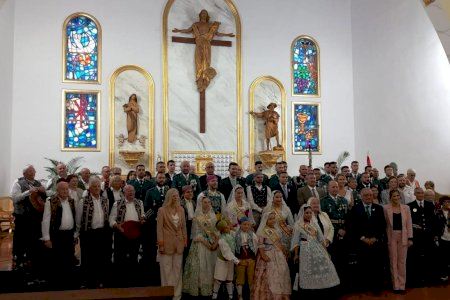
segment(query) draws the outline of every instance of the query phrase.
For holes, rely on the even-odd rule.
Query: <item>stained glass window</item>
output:
[[[320,118],[320,107],[318,103],[293,103],[293,154],[302,154],[310,152],[321,152]]]
[[[76,14],[75,16],[69,17],[65,24],[65,39],[64,68],[65,72],[64,77],[64,81],[82,81],[99,82],[99,55],[100,57],[99,48],[101,32],[98,24],[94,18],[84,14]]]
[[[319,83],[319,50],[316,42],[310,37],[301,36],[294,40],[292,47],[292,84],[293,96],[319,96],[320,92],[319,91],[320,86]]]
[[[64,133],[63,148],[66,150],[83,150],[99,150],[98,139],[98,114],[99,92],[64,91]]]

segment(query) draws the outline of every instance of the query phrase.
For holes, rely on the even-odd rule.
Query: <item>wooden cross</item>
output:
[[[200,92],[200,133],[205,133],[205,120],[206,104],[205,106],[206,98],[205,91],[201,91],[203,92]],[[179,43],[192,44],[196,44],[195,38],[191,38],[183,37],[172,36],[172,42]],[[212,40],[210,44],[212,45],[210,46],[218,46],[231,47],[233,42],[229,41],[217,40]]]

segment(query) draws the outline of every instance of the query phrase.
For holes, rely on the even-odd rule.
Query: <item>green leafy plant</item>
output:
[[[54,159],[48,158],[44,158],[50,162],[51,166],[45,167],[45,169],[49,174],[48,178],[54,178],[58,176],[57,170],[56,168],[59,163],[63,163],[66,165],[67,169],[67,174],[77,174],[77,172],[81,166],[80,164],[83,159],[83,157],[74,157],[66,163]]]
[[[341,166],[344,162],[350,155],[351,154],[347,151],[342,151],[344,152],[340,153],[336,161],[337,166],[338,170],[339,170]],[[324,172],[325,172],[325,169],[322,167],[319,168]]]
[[[350,155],[351,154],[347,151],[343,151],[338,157],[336,161],[338,169],[340,169],[341,166],[344,162]]]

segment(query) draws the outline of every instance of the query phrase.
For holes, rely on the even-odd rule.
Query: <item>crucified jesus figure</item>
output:
[[[217,72],[211,65],[211,45],[215,45],[212,43],[214,36],[223,36],[234,37],[234,33],[222,33],[218,31],[221,22],[209,22],[210,18],[208,13],[206,10],[202,10],[199,15],[199,22],[195,22],[188,29],[173,29],[172,32],[177,33],[183,33],[188,34],[192,33],[196,43],[195,55],[196,81],[198,92],[204,92],[209,85],[211,80],[216,76]]]

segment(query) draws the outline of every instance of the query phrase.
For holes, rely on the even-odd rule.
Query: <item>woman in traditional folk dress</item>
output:
[[[287,250],[281,241],[282,234],[276,225],[277,221],[275,212],[268,212],[263,215],[260,225],[257,231],[258,243],[258,255],[256,264],[254,281],[251,290],[251,299],[260,300],[289,300],[291,292],[291,285],[290,274],[286,256]]]
[[[275,226],[279,229],[282,235],[282,242],[286,249],[289,249],[291,241],[293,229],[292,228],[294,224],[294,219],[291,211],[283,199],[282,191],[275,190],[272,194],[272,200],[268,203],[263,212],[263,213],[274,212],[276,218],[276,222]]]
[[[243,217],[247,217],[252,224],[252,225],[256,224],[253,218],[252,209],[250,203],[246,201],[245,196],[244,189],[241,185],[237,184],[233,189],[230,195],[229,200],[227,205],[226,214],[234,229],[238,230],[239,224],[239,220]]]
[[[316,290],[327,289],[339,285],[340,281],[335,268],[325,247],[326,243],[321,230],[317,224],[312,220],[313,214],[311,207],[307,205],[303,205],[299,212],[299,217],[296,223],[293,237],[291,250],[295,252],[294,260],[299,262],[299,288],[309,290]]]
[[[206,196],[201,199],[201,205],[197,206],[193,220],[192,231],[192,237],[193,241],[191,245],[184,269],[183,282],[183,292],[193,296],[211,296],[213,289],[213,278],[216,259],[217,255],[218,239],[218,233],[215,227],[216,217],[211,205],[210,201]]]

